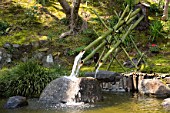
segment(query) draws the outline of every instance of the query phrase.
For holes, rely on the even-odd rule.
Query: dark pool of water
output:
[[[146,96],[142,96],[137,94],[125,93],[121,93],[105,92],[104,95],[104,101],[89,105],[82,106],[80,107],[76,107],[62,108],[58,108],[54,106],[49,107],[41,105],[38,101],[38,99],[29,99],[29,106],[21,108],[7,110],[3,108],[4,103],[8,100],[6,99],[0,99],[0,113],[168,113],[168,111],[164,110],[161,105],[161,103],[163,100],[164,99],[159,99],[153,98]]]

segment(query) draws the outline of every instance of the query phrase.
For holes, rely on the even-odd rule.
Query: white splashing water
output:
[[[99,68],[101,67],[102,63],[99,63],[99,64],[95,71],[95,75],[94,78],[96,78],[98,71],[99,73]]]
[[[84,51],[80,52],[75,58],[74,63],[72,69],[72,73],[71,71],[70,77],[77,77],[78,74],[81,66],[80,62],[81,64],[81,58],[82,58],[84,53],[86,52]]]

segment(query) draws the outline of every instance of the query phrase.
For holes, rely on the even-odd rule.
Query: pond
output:
[[[146,96],[142,96],[138,94],[127,93],[103,92],[104,97],[104,101],[89,105],[85,105],[84,107],[74,107],[59,109],[55,107],[54,106],[49,108],[42,106],[38,103],[38,99],[29,99],[29,106],[21,108],[8,110],[2,108],[7,99],[0,99],[0,113],[168,113],[168,111],[166,111],[162,108],[161,103],[163,100],[164,99],[159,99]]]

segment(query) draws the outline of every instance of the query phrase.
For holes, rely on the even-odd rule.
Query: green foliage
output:
[[[69,25],[69,20],[67,18],[63,18],[59,21],[61,22],[65,25]]]
[[[68,53],[70,56],[75,55],[76,55],[86,47],[84,46],[80,46],[82,47],[77,47],[77,48],[73,50],[69,50]]]
[[[170,71],[170,67],[168,66],[158,66],[160,67],[156,66],[149,66],[145,68],[142,70],[142,72],[147,73],[169,73]]]
[[[162,34],[163,30],[163,26],[161,22],[162,21],[154,20],[151,24],[149,28],[149,32],[151,36],[152,39],[150,40],[155,41],[155,39],[160,37],[163,36],[163,32]]]
[[[69,50],[68,53],[70,56],[74,55],[75,56],[76,55],[86,47],[87,46],[80,46],[82,47],[77,47],[77,48],[73,50]],[[85,57],[93,51],[91,50],[87,50],[83,56],[84,57]]]
[[[36,6],[32,6],[24,11],[26,17],[21,21],[21,25],[26,26],[33,26],[34,24],[36,24],[34,25],[39,24],[38,20],[41,15],[41,12],[38,6],[34,5]]]
[[[48,83],[54,79],[64,74],[61,67],[59,66],[55,66],[56,69],[51,69],[45,68],[40,65],[34,60],[30,60],[28,61],[20,64],[10,70],[8,70],[0,75],[0,92],[4,92],[2,93],[0,93],[4,96],[20,95],[28,97],[39,97],[39,96]]]
[[[82,34],[86,36],[86,37],[90,37],[92,39],[96,39],[94,38],[98,37],[96,33],[93,29],[88,29],[84,30]]]
[[[159,12],[159,8],[158,8],[157,4],[151,4],[149,9],[150,11],[151,12],[155,12],[153,13],[158,12]]]
[[[108,22],[110,25],[109,24],[110,28],[113,28],[115,26],[119,19],[117,16],[112,16],[108,21]]]
[[[160,49],[158,46],[159,45],[153,44],[149,47],[149,50],[153,53],[159,53]]]
[[[25,11],[25,13],[28,18],[35,19],[40,15],[39,7],[35,5],[36,6],[32,6]]]
[[[135,0],[125,0],[126,3],[131,7],[135,4]]]
[[[9,24],[8,23],[4,21],[0,21],[0,36],[3,35],[5,35],[9,30]]]
[[[57,1],[55,0],[36,0],[36,2],[43,5],[44,6],[51,1]]]

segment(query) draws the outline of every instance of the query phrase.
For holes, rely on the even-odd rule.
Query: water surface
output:
[[[84,106],[78,107],[62,108],[62,109],[57,107],[54,105],[49,107],[41,105],[38,101],[38,99],[29,99],[29,106],[21,108],[8,110],[4,109],[3,106],[6,101],[6,99],[0,99],[0,113],[168,113],[168,111],[166,111],[162,108],[161,103],[163,100],[164,99],[159,99],[153,98],[146,96],[142,96],[137,94],[125,93],[121,93],[105,92],[104,95],[104,101],[93,104],[88,104]]]

